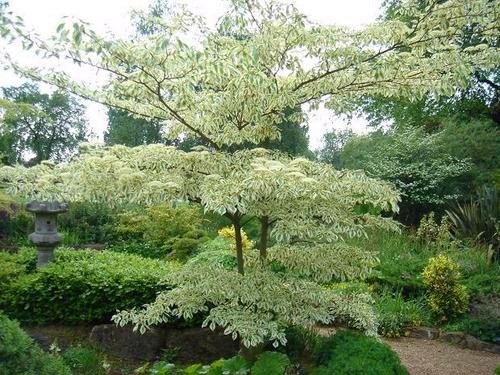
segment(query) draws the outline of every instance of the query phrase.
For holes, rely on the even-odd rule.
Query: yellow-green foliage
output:
[[[218,231],[219,236],[228,240],[229,240],[233,249],[236,249],[235,231],[234,226],[230,226],[222,228]],[[250,240],[244,230],[241,230],[242,246],[243,250],[248,250],[252,248],[253,248],[254,244],[252,240]]]
[[[446,255],[440,255],[430,259],[422,274],[424,283],[429,292],[428,299],[429,306],[435,318],[441,321],[447,321],[452,319],[465,312],[468,306],[469,296],[465,286],[459,284],[460,273],[458,264]]]

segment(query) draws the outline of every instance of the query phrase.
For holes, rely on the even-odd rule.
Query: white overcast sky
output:
[[[133,31],[130,21],[130,13],[132,9],[146,9],[151,0],[9,0],[9,9],[24,19],[26,25],[38,32],[43,36],[51,35],[64,16],[76,17],[91,23],[96,31],[105,32],[111,32],[119,36],[129,36]],[[353,27],[358,27],[371,22],[379,15],[381,0],[288,0],[293,3],[314,22],[325,24],[341,24]],[[366,132],[366,122],[362,119],[353,119],[350,125],[344,120],[334,117],[325,108],[314,112],[309,113],[310,145],[313,150],[321,145],[322,134],[333,128],[340,129],[350,126],[355,132]],[[187,4],[190,10],[205,17],[210,25],[214,25],[226,8],[227,1],[223,0],[177,0]],[[91,127],[96,135],[101,139],[107,122],[106,112],[104,106],[86,101],[87,109],[87,117]],[[17,77],[11,71],[0,70],[0,87],[22,84],[23,80]],[[29,63],[42,63],[33,58],[29,58]],[[18,56],[23,56],[22,63],[25,55],[19,52]],[[43,90],[48,90],[46,86],[41,86]],[[0,48],[5,48],[5,45],[0,44]]]

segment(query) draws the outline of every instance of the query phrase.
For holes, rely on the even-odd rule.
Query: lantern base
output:
[[[54,247],[41,247],[37,246],[38,255],[37,262],[37,269],[43,268],[45,266],[49,263],[54,259]]]

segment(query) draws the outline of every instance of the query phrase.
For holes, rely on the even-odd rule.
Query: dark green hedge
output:
[[[317,350],[317,362],[320,367],[313,373],[316,375],[407,375],[408,371],[403,367],[397,354],[386,344],[380,342],[373,338],[351,331],[340,331],[323,342]]]
[[[16,273],[16,277],[4,278],[2,292],[0,296],[0,309],[10,316],[26,323],[37,323],[64,322],[68,323],[109,321],[116,310],[137,307],[154,300],[156,293],[165,286],[160,286],[162,278],[173,268],[168,262],[143,258],[138,256],[105,251],[61,249],[56,250],[55,261],[39,271],[34,272],[33,267],[36,260],[36,253],[32,250],[23,250],[20,254],[7,257],[0,257],[0,269],[4,267],[1,263],[7,260],[22,265],[26,271],[22,274]]]
[[[57,357],[43,351],[19,326],[17,322],[9,319],[4,315],[0,313],[0,375],[71,375],[71,371],[64,363],[61,357]]]

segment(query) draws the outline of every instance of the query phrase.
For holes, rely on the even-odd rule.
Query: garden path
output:
[[[500,366],[500,355],[498,354],[459,348],[436,340],[428,340],[409,338],[400,338],[398,339],[388,339],[384,340],[398,353],[404,365],[412,375],[494,375],[496,366]]]

